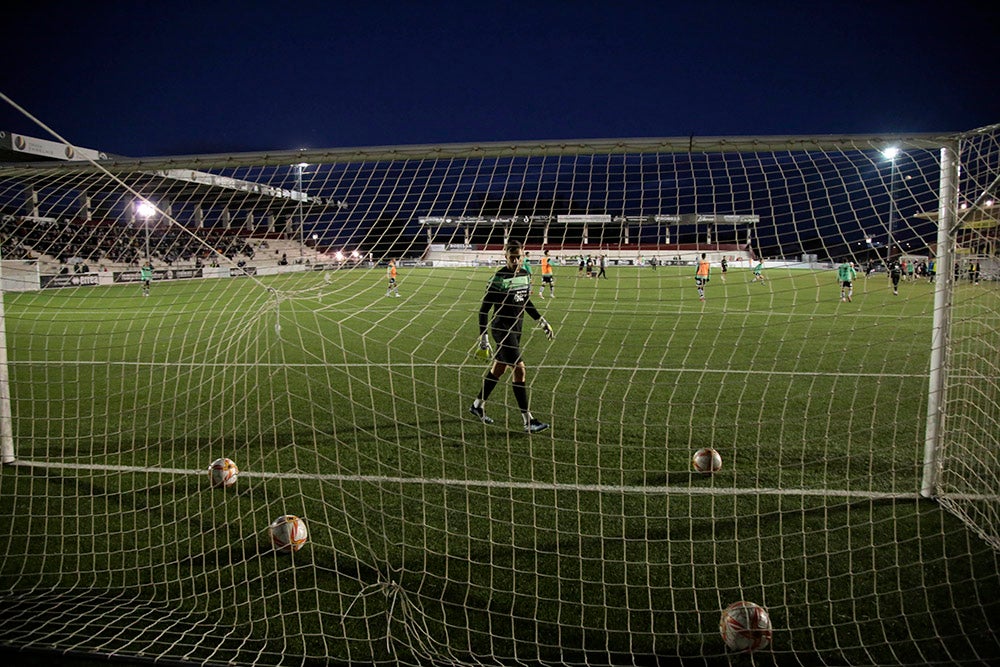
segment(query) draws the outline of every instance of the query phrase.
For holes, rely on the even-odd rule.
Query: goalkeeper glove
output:
[[[479,339],[477,348],[475,352],[476,357],[480,359],[487,360],[492,357],[493,352],[489,342],[488,333],[483,333]]]
[[[554,330],[550,324],[543,318],[540,318],[539,325],[542,330],[550,341],[554,339]]]

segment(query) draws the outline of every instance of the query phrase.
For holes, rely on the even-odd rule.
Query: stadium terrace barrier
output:
[[[619,247],[609,248],[592,247],[558,248],[549,247],[549,256],[558,265],[568,266],[578,264],[581,258],[606,256],[609,266],[649,266],[654,259],[659,266],[694,264],[704,251],[708,260],[717,265],[724,256],[734,268],[749,264],[751,260],[749,253],[734,246],[719,246],[712,249],[662,246],[648,249]],[[437,266],[488,266],[505,263],[502,245],[471,246],[454,244],[430,244],[423,258]],[[539,263],[543,253],[542,247],[529,245],[524,247],[533,265]]]

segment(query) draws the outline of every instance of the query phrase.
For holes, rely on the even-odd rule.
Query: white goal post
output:
[[[193,664],[619,665],[737,661],[718,627],[724,610],[742,600],[763,606],[773,627],[753,635],[756,661],[780,664],[986,664],[1000,652],[992,621],[1000,609],[1000,381],[997,184],[1000,180],[1000,125],[952,135],[672,138],[401,146],[51,163],[0,164],[0,507],[8,517],[0,561],[0,648]],[[506,340],[491,328],[497,309],[514,305],[523,321],[515,357],[490,358]],[[508,268],[511,241],[525,254]]]

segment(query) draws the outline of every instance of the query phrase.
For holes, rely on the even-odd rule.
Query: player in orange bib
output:
[[[397,280],[397,272],[395,260],[390,260],[387,270],[388,286],[386,296],[394,295],[395,297],[399,297],[399,295]]]
[[[700,301],[705,301],[705,285],[709,282],[710,274],[710,264],[706,258],[706,254],[702,252],[700,260],[697,263],[695,279]]]
[[[549,288],[550,298],[554,298],[554,278],[552,266],[549,256],[549,251],[545,249],[541,262],[542,283],[539,292],[539,297],[544,298],[543,294],[546,284]]]

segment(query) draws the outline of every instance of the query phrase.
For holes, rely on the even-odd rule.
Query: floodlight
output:
[[[141,201],[136,204],[135,210],[137,215],[146,219],[153,217],[156,213],[156,207],[145,201]]]

